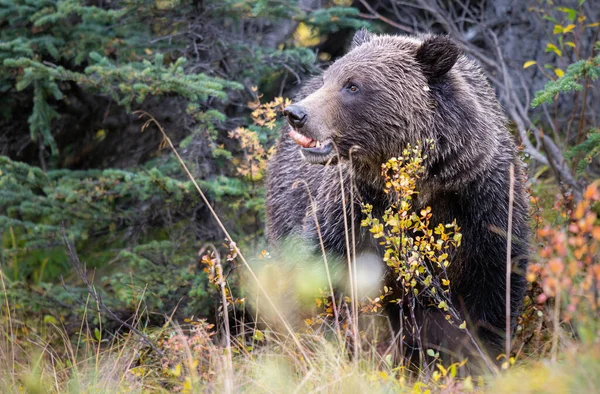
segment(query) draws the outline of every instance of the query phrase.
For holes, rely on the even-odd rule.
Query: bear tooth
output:
[[[321,145],[320,141],[316,141],[316,146],[317,148],[321,147]]]

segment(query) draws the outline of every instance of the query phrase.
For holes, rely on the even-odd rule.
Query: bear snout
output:
[[[305,110],[305,109],[297,105],[289,105],[284,109],[283,113],[287,118],[288,122],[293,128],[298,129],[302,128],[306,123],[308,119],[308,115]]]

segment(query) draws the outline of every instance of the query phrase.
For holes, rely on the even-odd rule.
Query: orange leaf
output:
[[[593,236],[595,240],[600,240],[600,226],[595,226],[592,230],[592,236]]]

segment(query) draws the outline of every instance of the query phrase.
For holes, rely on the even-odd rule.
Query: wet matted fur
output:
[[[377,244],[361,225],[360,200],[374,205],[374,213],[380,216],[390,203],[382,190],[381,163],[399,155],[405,146],[433,139],[435,146],[426,162],[425,174],[418,184],[419,194],[412,205],[416,211],[429,205],[433,211],[431,224],[457,222],[463,235],[462,244],[450,258],[449,276],[453,303],[469,323],[470,328],[492,354],[500,351],[505,329],[505,287],[509,190],[509,167],[513,163],[515,172],[512,246],[511,309],[513,324],[520,311],[526,285],[523,275],[527,263],[528,241],[528,208],[522,173],[523,164],[517,156],[514,142],[506,127],[507,121],[491,87],[476,64],[464,55],[453,41],[444,36],[377,36],[361,30],[356,35],[349,52],[330,66],[325,72],[306,83],[295,103],[306,113],[305,124],[296,131],[314,141],[332,141],[341,159],[332,159],[328,165],[311,164],[288,134],[292,129],[286,124],[268,168],[267,211],[268,239],[274,249],[289,235],[299,236],[316,246],[319,242],[306,187],[293,187],[299,181],[305,181],[318,207],[317,215],[325,247],[329,252],[342,256],[347,254],[340,183],[340,165],[349,215],[350,173],[355,186],[354,219],[358,252],[378,250]],[[423,339],[427,347],[440,347],[459,354],[471,353],[460,330],[451,328],[435,308],[420,306],[416,314],[424,326]],[[396,330],[406,308],[389,306],[389,314]],[[409,348],[414,340],[407,336]]]

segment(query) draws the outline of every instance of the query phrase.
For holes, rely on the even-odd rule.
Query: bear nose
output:
[[[295,128],[299,129],[299,128],[303,127],[307,120],[308,116],[303,108],[295,105],[291,105],[284,108],[283,114],[287,117],[289,124]]]

